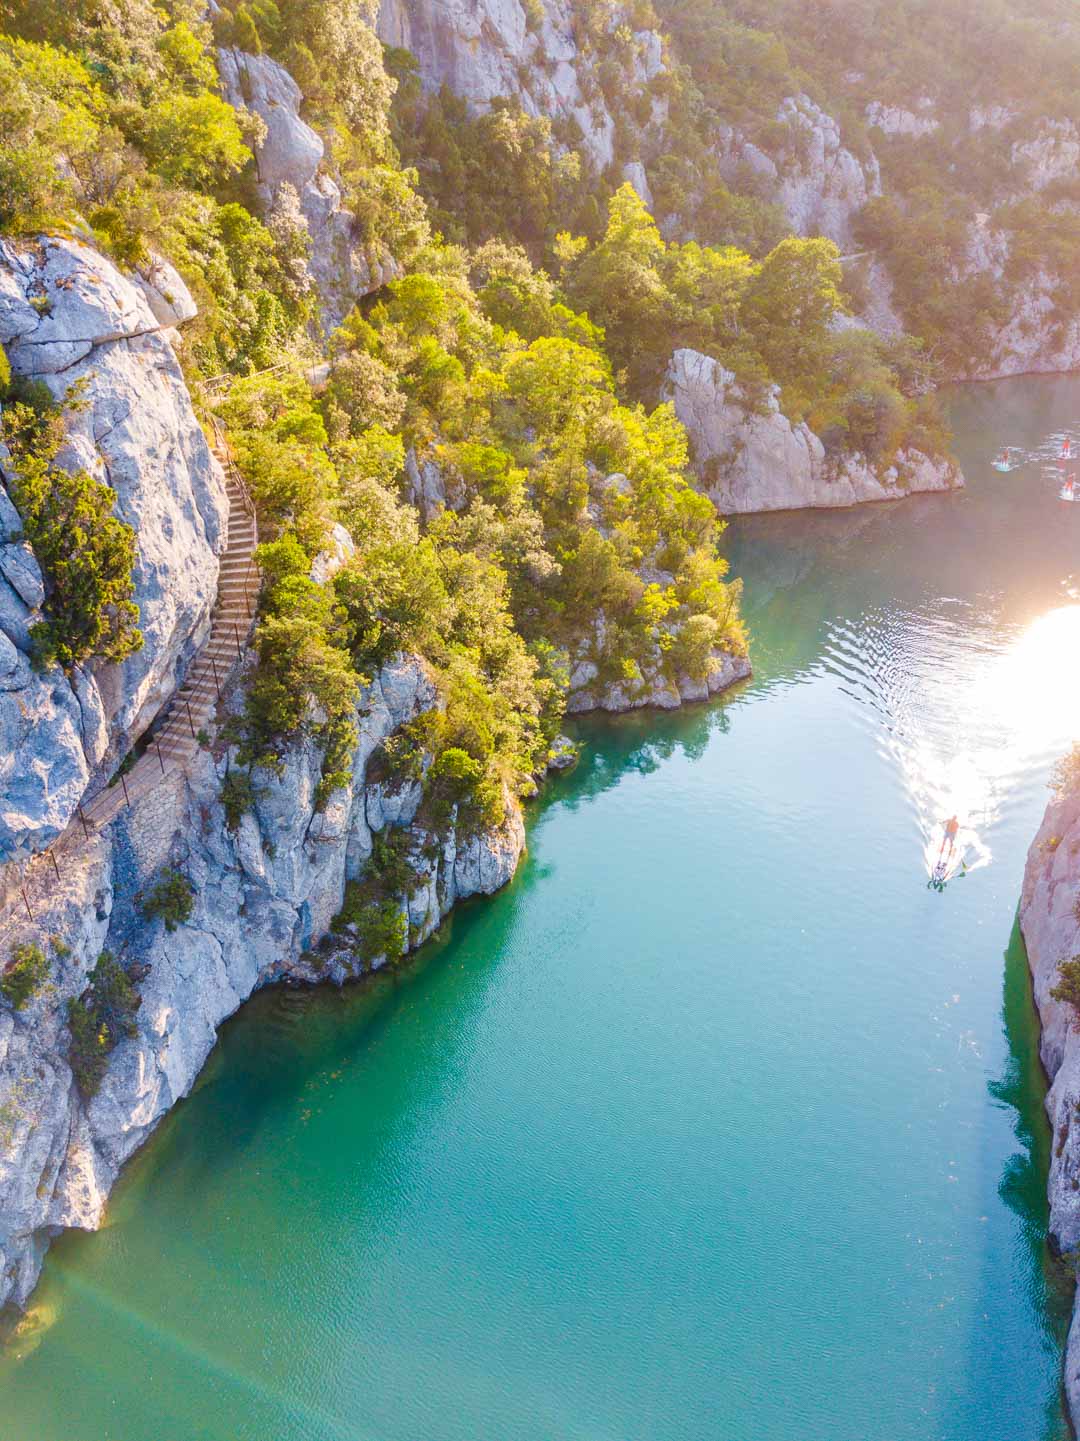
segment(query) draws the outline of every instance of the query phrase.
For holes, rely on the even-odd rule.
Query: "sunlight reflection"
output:
[[[986,837],[1008,796],[1022,783],[1033,778],[1080,733],[1080,605],[1068,605],[1045,614],[1011,638],[980,636],[976,628],[944,624],[929,671],[918,677],[888,744],[898,759],[917,812],[927,875],[953,854],[945,842],[944,823],[954,814],[960,823],[950,875],[988,865],[992,855]]]

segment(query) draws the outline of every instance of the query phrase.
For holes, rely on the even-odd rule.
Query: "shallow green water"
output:
[[[1026,381],[964,393],[954,402],[970,492],[840,515],[764,518],[732,528],[732,560],[745,579],[758,675],[741,693],[707,709],[586,727],[587,758],[532,816],[529,862],[506,894],[466,910],[412,972],[342,995],[265,994],[230,1026],[198,1089],[126,1173],[103,1234],[59,1242],[45,1267],[38,1336],[0,1359],[0,1435],[7,1441],[782,1441],[1041,1441],[1062,1436],[1058,1375],[1068,1291],[1044,1247],[1046,1138],[1025,959],[1012,933],[1025,849],[1041,817],[1047,770],[1080,712],[1066,672],[1077,610],[1031,626],[1071,602],[1080,548],[1080,507],[1061,506],[1033,469],[1000,478],[984,462],[993,445],[1031,442],[1080,417],[1080,382]],[[925,887],[929,828],[958,805],[992,860],[938,896]]]

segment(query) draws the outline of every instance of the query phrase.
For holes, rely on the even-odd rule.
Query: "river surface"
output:
[[[342,994],[265,993],[231,1023],[196,1090],[125,1173],[102,1234],[63,1238],[49,1255],[30,1331],[0,1359],[2,1441],[924,1441],[1060,1441],[1060,1354],[1071,1295],[1045,1244],[1047,1142],[1031,995],[1014,921],[1026,849],[1042,816],[1048,771],[1080,719],[1080,506],[1063,505],[1035,466],[1000,477],[985,462],[999,444],[1035,445],[1080,419],[1080,381],[1025,380],[961,392],[951,401],[969,492],[835,514],[755,518],[731,527],[729,553],[745,584],[757,676],[739,692],[710,707],[581,727],[587,750],[577,774],[552,786],[531,816],[529,860],[505,894],[465,909],[412,968]],[[978,866],[939,893],[926,887],[936,825],[957,810]]]

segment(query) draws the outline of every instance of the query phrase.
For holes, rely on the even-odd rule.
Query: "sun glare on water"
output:
[[[960,823],[956,854],[970,871],[990,862],[989,834],[1009,794],[1065,751],[1080,735],[1080,605],[1065,605],[1038,618],[1010,640],[977,643],[969,636],[967,646],[957,632],[938,653],[934,672],[922,677],[892,744],[917,811],[928,875],[940,859],[944,822],[954,814]]]
[[[1005,654],[992,677],[993,689],[986,699],[1000,725],[1014,732],[1016,744],[1031,752],[1070,741],[1080,733],[1080,605],[1069,605],[1050,612],[1033,622]]]

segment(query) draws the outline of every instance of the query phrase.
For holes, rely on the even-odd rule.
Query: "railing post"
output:
[[[193,723],[189,702],[185,698],[185,707],[189,723],[189,727],[193,739],[197,739],[195,729]]]
[[[160,741],[156,743],[156,749],[163,777],[166,774],[161,751]]]
[[[84,838],[89,839],[89,830],[81,804],[77,806],[77,812],[84,829]]]
[[[30,920],[32,923],[34,921],[34,917],[26,892],[25,884],[20,883],[20,887],[25,906]]]
[[[126,780],[122,771],[120,777],[126,805],[130,807],[130,800],[126,784]]]
[[[55,854],[50,848],[49,853],[58,882],[61,882],[61,876]]]
[[[221,696],[220,684],[216,667],[216,661],[211,653],[209,657],[214,678],[216,691],[218,700],[220,700]]]

